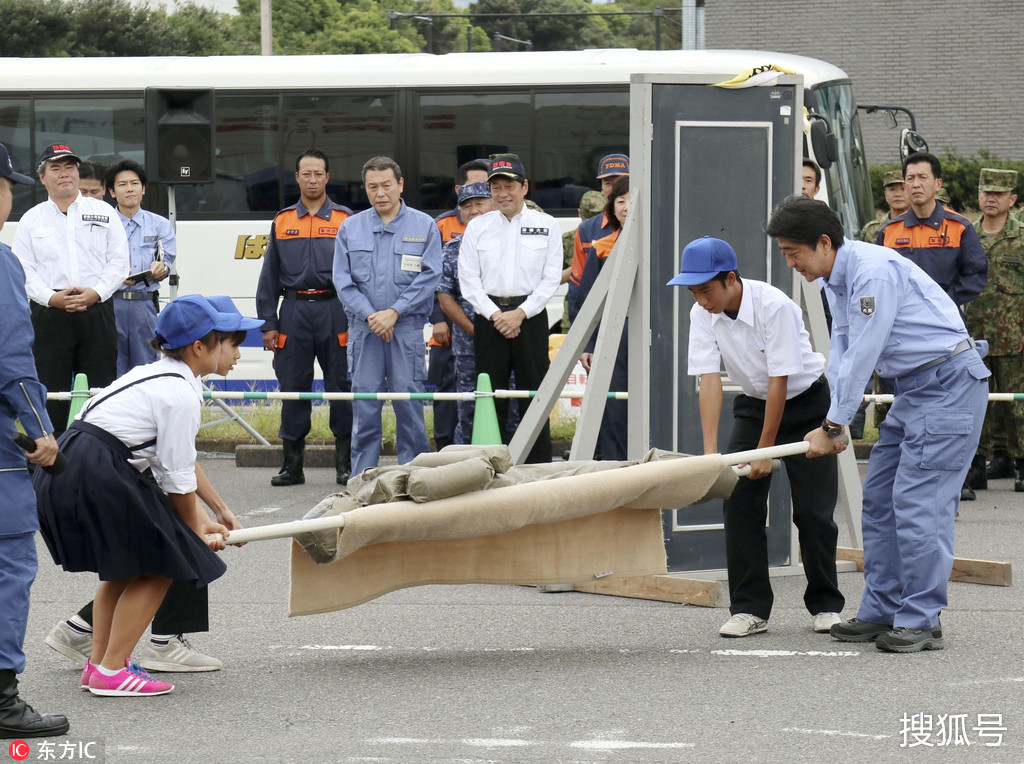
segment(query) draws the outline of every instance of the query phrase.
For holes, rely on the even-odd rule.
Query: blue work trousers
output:
[[[10,669],[19,674],[25,669],[25,656],[23,648],[29,610],[30,589],[37,571],[37,559],[35,541],[35,532],[12,536],[0,537],[0,611],[3,615],[3,626],[0,630],[0,669]]]
[[[274,368],[281,390],[285,392],[310,392],[314,381],[314,360],[321,367],[326,392],[349,392],[347,349],[342,343],[347,326],[342,305],[338,299],[311,301],[295,299],[284,299],[280,306],[279,334],[284,335],[283,344],[275,353]],[[307,436],[311,428],[311,401],[283,401],[279,437],[286,440],[301,441]],[[351,438],[352,422],[352,404],[348,401],[330,401],[329,427],[337,442]]]
[[[352,392],[424,392],[425,371],[425,349],[422,320],[398,321],[391,342],[385,342],[372,331],[365,322],[350,318],[348,351]],[[352,456],[352,474],[357,475],[367,468],[378,466],[382,433],[381,419],[382,401],[353,401]],[[429,451],[422,400],[396,401],[392,403],[396,416],[396,436],[398,461],[405,464],[418,454]]]
[[[970,349],[932,368],[895,379],[895,399],[879,431],[879,439],[872,451],[863,490],[862,527],[863,531],[865,587],[857,619],[915,629],[935,628],[940,611],[947,606],[947,585],[953,562],[954,521],[965,476],[977,448],[986,409],[989,373],[977,352]]]
[[[150,341],[156,334],[157,310],[150,294],[145,292],[145,298],[136,300],[126,300],[116,295],[112,298],[117,332],[117,377],[121,376],[133,367],[154,362],[158,359],[158,353],[150,346]]]

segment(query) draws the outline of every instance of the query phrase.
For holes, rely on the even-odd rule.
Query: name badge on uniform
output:
[[[401,270],[407,272],[413,272],[417,273],[421,272],[421,265],[422,257],[410,255],[403,255],[401,261]]]
[[[548,236],[549,229],[545,227],[521,227],[520,234],[523,235],[529,235]]]
[[[144,236],[143,241],[145,243],[153,243],[157,241],[159,236],[153,235],[150,236]]]
[[[403,242],[420,243],[424,243],[428,240],[426,236],[403,236]]]
[[[902,237],[896,239],[895,244],[897,246],[908,246],[910,243],[910,237]]]
[[[875,311],[875,296],[860,297],[860,309],[861,313],[867,316],[871,316]]]
[[[81,219],[83,222],[109,224],[109,216],[98,214],[82,214]]]

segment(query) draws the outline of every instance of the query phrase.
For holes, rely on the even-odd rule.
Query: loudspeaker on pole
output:
[[[214,182],[214,92],[212,88],[152,88],[146,88],[145,99],[146,123],[146,166],[150,181],[168,184],[206,184]]]

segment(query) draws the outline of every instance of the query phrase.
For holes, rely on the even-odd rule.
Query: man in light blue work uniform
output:
[[[24,270],[8,246],[0,242],[0,298],[4,319],[0,326],[0,487],[4,497],[4,510],[0,515],[0,609],[5,623],[0,632],[0,739],[61,736],[70,728],[63,715],[41,716],[19,697],[17,674],[25,670],[24,639],[28,620],[30,589],[37,570],[35,533],[39,528],[35,496],[25,461],[25,454],[10,437],[17,417],[35,446],[29,459],[39,465],[52,466],[59,452],[45,406],[46,389],[38,382],[32,350],[33,330],[29,313]],[[34,185],[32,178],[14,171],[7,148],[0,143],[0,229],[6,221],[12,207],[14,183]]]
[[[810,282],[822,277],[834,320],[828,367],[832,404],[822,426],[807,435],[809,457],[841,452],[847,446],[838,439],[855,414],[872,370],[895,381],[895,398],[872,451],[863,490],[864,591],[857,617],[833,626],[830,633],[837,640],[851,642],[875,641],[880,651],[911,652],[944,647],[939,614],[947,605],[947,584],[953,562],[954,522],[963,482],[978,443],[986,408],[989,372],[981,358],[988,344],[970,339],[959,310],[943,289],[913,262],[888,248],[844,239],[840,218],[821,201],[790,196],[775,209],[765,230],[776,239],[788,265]]]
[[[140,208],[147,186],[147,174],[142,166],[132,160],[124,160],[110,166],[104,175],[107,192],[116,200],[118,217],[124,227],[128,242],[131,274],[147,273],[146,277],[138,280],[126,280],[114,294],[114,308],[117,333],[117,375],[121,376],[133,367],[157,361],[158,353],[148,343],[155,335],[160,282],[168,277],[176,255],[176,247],[174,231],[169,219]]]
[[[349,217],[340,227],[335,244],[333,281],[349,319],[349,366],[353,392],[424,392],[425,374],[423,327],[429,317],[441,271],[441,236],[431,217],[407,206],[401,198],[404,182],[399,165],[389,157],[374,157],[362,169],[364,187],[372,208]],[[352,475],[377,465],[380,454],[382,401],[356,400],[353,406]],[[400,464],[429,449],[422,401],[393,401],[397,424],[397,453]]]

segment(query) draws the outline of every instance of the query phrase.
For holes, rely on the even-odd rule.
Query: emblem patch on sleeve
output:
[[[867,316],[871,316],[875,311],[875,296],[860,297],[860,309],[861,313]]]

